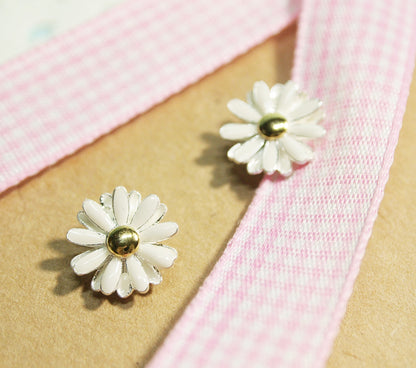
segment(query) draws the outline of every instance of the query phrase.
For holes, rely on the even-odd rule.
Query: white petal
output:
[[[104,210],[109,216],[113,221],[115,224],[115,219],[114,214],[112,200],[112,194],[108,193],[103,193],[100,197],[100,202],[103,207]]]
[[[99,268],[101,269],[98,269],[94,275],[94,276],[91,281],[91,287],[93,291],[100,291],[101,289],[101,279],[103,271],[103,268]]]
[[[309,96],[304,92],[299,92],[295,95],[294,95],[291,101],[291,103],[286,106],[285,115],[286,118],[290,120],[289,117],[291,117],[291,112],[295,110],[309,100]]]
[[[159,242],[167,239],[177,233],[178,229],[178,225],[173,222],[166,222],[162,223],[157,223],[143,231],[139,232],[139,237],[141,242]]]
[[[133,290],[134,290],[129,276],[128,273],[122,273],[119,280],[117,287],[117,294],[122,298],[126,298],[132,294]]]
[[[317,110],[322,106],[322,102],[320,100],[314,99],[310,99],[312,100],[308,100],[301,104],[296,108],[292,111],[289,112],[291,113],[286,114],[286,118],[293,121],[293,120],[297,120],[307,116],[311,114]]]
[[[270,92],[270,98],[277,101],[277,100],[279,97],[284,86],[282,84],[278,83],[271,87]]]
[[[305,117],[296,120],[296,123],[311,123],[316,124],[323,120],[325,116],[325,113],[322,107],[321,107]]]
[[[100,203],[104,206],[108,208],[112,208],[112,195],[109,193],[103,193],[100,197]]]
[[[313,152],[311,148],[305,144],[296,140],[296,139],[292,137],[288,134],[284,134],[279,140],[279,141],[283,146],[286,151],[292,158],[292,159],[298,163],[305,163],[309,161],[313,158]]]
[[[227,157],[231,160],[234,160],[235,154],[235,152],[243,145],[240,143],[238,143],[234,145],[229,149],[227,153]]]
[[[119,281],[122,270],[122,261],[117,257],[113,257],[104,269],[101,278],[101,289],[104,294],[109,295],[113,293],[116,289]]]
[[[268,174],[272,174],[275,170],[275,168],[278,158],[278,153],[277,146],[275,141],[266,141],[265,146],[263,150],[262,165],[264,169]]]
[[[144,270],[148,278],[149,282],[149,283],[156,284],[160,284],[161,280],[162,282],[162,277],[160,273],[157,269],[157,268],[153,266],[149,263],[148,262],[143,260],[141,263]]]
[[[115,219],[118,225],[123,225],[127,224],[129,209],[128,193],[125,187],[119,186],[114,189],[113,194],[113,208]]]
[[[129,212],[128,221],[126,221],[130,224],[133,217],[137,210],[141,200],[141,196],[139,192],[135,191],[131,191],[129,195],[129,200],[128,198],[129,204]]]
[[[160,205],[160,200],[156,195],[152,194],[147,197],[142,201],[137,210],[131,222],[131,226],[136,229],[139,229],[142,225],[146,223]]]
[[[222,138],[232,140],[238,140],[247,139],[258,133],[257,128],[255,124],[228,123],[220,128],[220,134]]]
[[[128,257],[126,261],[127,269],[129,275],[132,283],[135,289],[143,293],[148,291],[149,285],[149,281],[140,261],[135,255]]]
[[[258,153],[251,158],[247,165],[247,172],[252,175],[260,174],[263,170],[262,165],[263,152],[261,149]]]
[[[167,268],[171,267],[174,261],[177,257],[177,253],[176,249],[162,245],[157,245],[148,243],[140,244],[139,251],[140,256],[142,257],[151,264],[159,268]]]
[[[104,211],[103,207],[94,201],[89,199],[84,201],[83,206],[84,211],[90,219],[94,223],[103,230],[107,232],[111,231],[115,226],[115,224],[108,214]]]
[[[79,222],[87,228],[96,232],[102,232],[102,228],[101,230],[95,223],[93,223],[85,213],[84,211],[79,211],[77,215],[77,218]]]
[[[230,111],[235,115],[243,120],[247,121],[248,122],[258,122],[261,118],[262,117],[260,113],[253,107],[247,103],[239,99],[233,99],[228,102],[227,106]]]
[[[142,231],[146,229],[154,224],[158,222],[163,218],[167,211],[167,207],[165,204],[161,203],[158,208],[154,213],[149,219],[140,229]]]
[[[101,233],[96,232],[88,229],[73,228],[68,231],[67,235],[67,239],[71,242],[79,245],[86,246],[93,246],[102,245],[105,243],[106,235]]]
[[[252,138],[241,145],[234,153],[234,160],[239,163],[245,163],[249,161],[262,147],[264,144],[264,139],[262,138],[258,135],[257,135]]]
[[[280,94],[279,98],[276,104],[276,109],[284,115],[287,114],[290,110],[293,103],[295,99],[293,98],[296,96],[298,87],[297,86],[293,81],[288,81],[283,87]]]
[[[279,158],[276,166],[276,170],[281,174],[284,176],[288,176],[292,174],[292,163],[289,156],[288,155],[285,151],[284,149],[280,149],[279,152]]]
[[[309,123],[301,123],[297,124],[289,124],[288,128],[288,132],[297,136],[299,136],[309,138],[318,138],[323,136],[326,132],[324,128],[322,126],[314,124]]]
[[[254,83],[253,92],[253,98],[256,105],[259,111],[263,114],[267,114],[271,112],[273,112],[273,108],[272,103],[270,96],[270,90],[267,84],[263,81],[259,81]]]
[[[249,105],[254,106],[255,104],[253,96],[253,92],[251,89],[246,95],[246,99]]]
[[[99,268],[106,259],[108,257],[109,253],[106,248],[107,247],[103,247],[98,249],[94,250],[87,251],[75,257],[71,260],[71,266],[76,274],[81,275],[87,274]]]

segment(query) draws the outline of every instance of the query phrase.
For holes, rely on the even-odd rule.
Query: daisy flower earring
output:
[[[284,176],[289,176],[292,172],[292,162],[303,164],[313,159],[313,151],[304,141],[325,135],[325,129],[318,124],[324,117],[321,101],[309,98],[305,93],[300,91],[295,83],[289,80],[285,85],[277,84],[270,89],[264,81],[254,82],[253,90],[247,94],[247,103],[237,98],[229,101],[227,107],[235,115],[244,121],[244,123],[228,123],[221,127],[220,134],[222,138],[239,142],[232,146],[227,153],[228,158],[234,162],[247,164],[247,170],[249,174],[259,174],[263,171],[268,174],[272,174],[277,171]]]
[[[157,196],[153,194],[141,200],[141,195],[136,191],[129,192],[123,187],[116,187],[112,194],[104,193],[100,199],[101,204],[89,199],[83,201],[83,211],[78,212],[78,220],[86,228],[73,228],[68,231],[67,239],[71,242],[91,249],[74,257],[71,261],[71,266],[77,275],[84,275],[96,271],[91,283],[91,288],[95,291],[101,291],[104,295],[109,295],[116,291],[121,298],[127,298],[135,289],[140,293],[146,293],[149,289],[149,284],[158,284],[163,281],[158,268],[169,268],[177,257],[177,251],[173,248],[160,244],[175,234],[178,230],[178,225],[173,222],[160,222],[167,210],[166,205],[162,204]]]

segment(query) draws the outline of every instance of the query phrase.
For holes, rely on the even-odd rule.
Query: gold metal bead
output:
[[[109,251],[113,254],[120,257],[127,257],[136,252],[139,245],[139,237],[136,231],[126,226],[119,226],[114,229],[107,235],[106,244]]]
[[[270,140],[276,139],[278,138],[287,131],[287,120],[282,115],[275,113],[271,114],[264,115],[260,121],[258,127],[260,133],[265,139]]]

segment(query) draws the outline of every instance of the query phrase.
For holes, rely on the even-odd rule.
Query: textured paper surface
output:
[[[163,104],[2,196],[0,202],[0,226],[2,289],[2,357],[2,366],[143,366],[216,261],[251,199],[259,178],[247,177],[243,167],[237,167],[226,160],[225,154],[228,144],[219,138],[217,131],[223,122],[232,118],[225,108],[226,102],[236,95],[243,95],[251,86],[254,80],[263,79],[270,83],[286,81],[290,74],[296,29],[291,28]],[[402,134],[398,149],[406,153],[396,159],[392,173],[397,181],[393,189],[389,183],[366,258],[329,366],[376,366],[388,361],[393,366],[403,366],[414,358],[416,318],[412,315],[415,291],[413,246],[416,240],[410,230],[415,213],[413,188],[416,183],[411,160],[415,132],[409,128],[404,139]],[[116,184],[139,190],[143,194],[156,193],[169,208],[167,219],[178,222],[181,231],[167,244],[178,248],[179,257],[174,267],[163,272],[164,281],[147,296],[135,296],[125,302],[95,294],[89,288],[90,276],[78,278],[69,267],[70,258],[81,250],[64,240],[66,231],[76,225],[76,215],[85,196],[96,200],[102,192],[110,191]],[[404,133],[415,113],[408,110],[404,124]],[[393,227],[386,235],[389,224]]]

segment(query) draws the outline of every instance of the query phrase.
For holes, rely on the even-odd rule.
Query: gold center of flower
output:
[[[260,133],[265,139],[270,140],[277,139],[287,131],[287,120],[282,115],[275,113],[271,114],[268,114],[262,117],[259,123],[258,128]]]
[[[130,228],[126,226],[119,226],[114,229],[107,235],[106,244],[109,251],[113,254],[120,257],[127,257],[136,252],[139,245],[139,237],[137,232]]]

